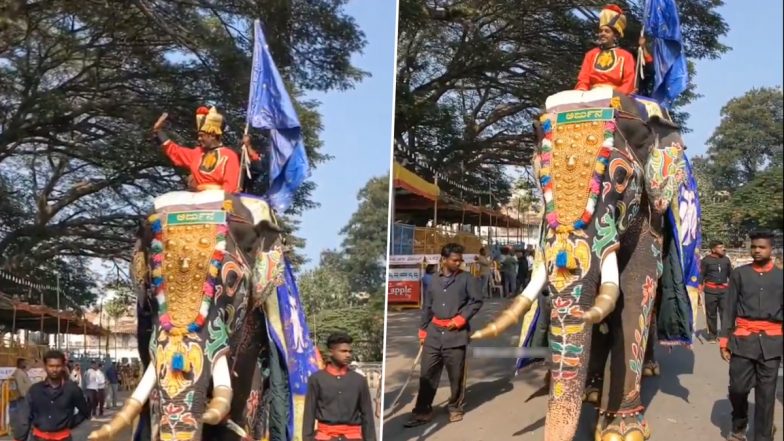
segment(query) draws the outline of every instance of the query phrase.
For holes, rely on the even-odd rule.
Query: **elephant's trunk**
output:
[[[544,288],[547,281],[547,274],[544,262],[538,261],[533,270],[531,280],[521,294],[517,296],[510,306],[502,312],[500,316],[480,330],[473,333],[471,339],[480,339],[490,337],[496,337],[502,333],[508,328],[513,325],[528,312],[533,302]]]
[[[213,384],[212,397],[203,416],[203,422],[207,424],[216,425],[220,423],[230,412],[231,404],[233,393],[231,385],[231,378],[225,354],[217,358],[213,364],[212,375]]]
[[[156,383],[156,375],[154,366],[151,362],[148,366],[140,382],[130,397],[126,402],[123,407],[108,424],[104,424],[101,428],[92,432],[87,439],[91,441],[106,440],[111,440],[115,434],[132,425],[134,420],[139,416],[144,402],[148,399]]]
[[[619,288],[619,275],[616,252],[614,250],[602,260],[601,269],[601,285],[593,306],[583,314],[584,321],[594,324],[599,323],[605,319],[615,307],[618,298],[620,293]]]

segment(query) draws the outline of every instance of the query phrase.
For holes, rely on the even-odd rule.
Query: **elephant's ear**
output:
[[[662,128],[672,130],[679,130],[682,128],[678,124],[666,118],[663,118],[657,115],[654,115],[649,118],[648,123],[656,131],[656,126],[660,126]]]

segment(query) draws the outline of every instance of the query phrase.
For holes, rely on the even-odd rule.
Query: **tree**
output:
[[[535,140],[530,129],[533,118],[539,114],[547,96],[573,87],[585,52],[594,44],[597,14],[584,6],[585,2],[565,0],[542,2],[507,0],[479,2],[468,0],[445,2],[401,0],[399,4],[399,25],[395,121],[394,138],[405,147],[395,154],[402,156],[404,149],[415,163],[418,156],[450,179],[476,189],[493,188],[495,200],[502,204],[508,202],[509,194],[496,191],[504,186],[497,181],[505,179],[503,166],[529,166]],[[722,1],[686,0],[678,2],[687,55],[693,59],[714,58],[728,49],[717,41],[729,29],[717,10]],[[629,24],[622,46],[635,47],[639,35],[642,1],[625,3]],[[677,103],[682,106],[697,96],[692,86]],[[684,122],[688,115],[678,112],[678,118]],[[416,172],[427,175],[426,170],[417,167]]]
[[[193,144],[193,110],[202,103],[216,104],[229,122],[224,140],[229,145],[237,145],[244,119],[252,40],[252,19],[263,16],[269,47],[295,99],[312,167],[329,158],[319,153],[321,124],[316,102],[300,99],[305,90],[349,89],[366,74],[352,65],[351,56],[363,48],[366,40],[353,19],[343,13],[344,0],[317,0],[306,2],[227,1],[135,0],[120,8],[111,2],[91,0],[76,3],[65,0],[32,2],[14,1],[0,24],[0,216],[0,266],[17,274],[28,274],[42,263],[58,257],[72,265],[85,265],[85,258],[129,260],[132,235],[141,217],[150,211],[150,197],[182,186],[183,172],[174,170],[155,145],[147,140],[151,125],[163,110],[170,113],[172,135],[187,144]],[[309,182],[302,186],[288,215],[297,215],[316,204],[309,198],[315,184]]]
[[[361,291],[378,294],[382,291],[385,280],[388,226],[389,182],[389,174],[376,178],[372,178],[358,193],[359,206],[346,225],[339,232],[346,236],[342,243],[344,258],[344,270],[349,278],[352,291]]]
[[[705,157],[694,157],[695,172],[700,187],[703,232],[707,239],[723,239],[740,244],[751,230],[761,228],[780,230],[784,229],[782,214],[784,207],[782,180],[784,135],[784,95],[781,88],[761,88],[751,90],[742,96],[730,100],[721,110],[722,120],[708,141],[708,149]]]

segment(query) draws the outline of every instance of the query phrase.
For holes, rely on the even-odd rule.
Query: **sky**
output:
[[[784,47],[783,15],[784,3],[780,0],[725,0],[726,5],[718,10],[731,29],[720,41],[731,49],[716,60],[701,60],[696,63],[697,72],[696,77],[697,92],[704,96],[683,109],[692,115],[686,123],[692,132],[684,135],[688,158],[705,153],[707,140],[721,121],[720,114],[721,108],[732,98],[739,97],[752,88],[781,86],[784,75],[784,58],[782,54]]]
[[[307,97],[319,100],[324,129],[321,135],[323,143],[322,151],[335,157],[314,170],[311,179],[318,185],[311,198],[321,204],[319,208],[306,211],[301,218],[302,224],[297,235],[306,239],[305,255],[310,259],[303,269],[318,266],[320,254],[325,249],[338,248],[344,238],[338,234],[358,206],[357,194],[369,179],[389,173],[391,153],[396,27],[396,0],[354,0],[345,7],[346,14],[354,17],[360,29],[365,33],[367,44],[362,54],[354,56],[354,65],[372,74],[353,89],[344,92],[310,93]]]

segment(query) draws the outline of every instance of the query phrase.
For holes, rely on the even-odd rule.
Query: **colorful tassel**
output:
[[[180,372],[184,371],[185,367],[185,362],[184,355],[180,352],[176,352],[172,357],[172,370],[176,372]]]
[[[561,250],[557,253],[556,260],[556,266],[559,268],[566,268],[568,258],[565,250]]]

